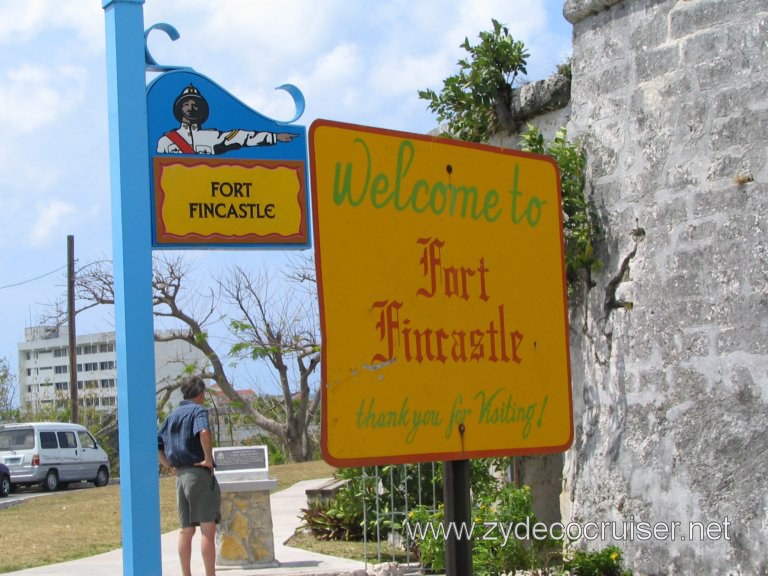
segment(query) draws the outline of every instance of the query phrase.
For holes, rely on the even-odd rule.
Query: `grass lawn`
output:
[[[17,505],[0,511],[0,573],[56,563],[94,555],[121,547],[120,502],[120,485],[110,485],[105,487],[62,491],[55,494],[32,498]],[[321,461],[270,466],[270,476],[278,480],[277,490],[282,490],[301,480],[330,477],[336,469]],[[160,504],[161,532],[167,532],[179,528],[175,502],[175,477],[163,477],[160,481]],[[325,553],[336,554],[332,551]]]

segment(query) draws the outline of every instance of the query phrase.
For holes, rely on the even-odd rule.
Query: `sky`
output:
[[[457,61],[467,55],[460,45],[466,36],[475,45],[479,32],[491,29],[492,17],[507,26],[515,39],[523,41],[529,52],[527,81],[545,79],[570,54],[572,27],[562,16],[563,0],[145,0],[144,29],[161,22],[174,26],[181,36],[175,43],[160,31],[152,31],[147,44],[158,64],[188,66],[209,77],[257,112],[277,120],[290,120],[295,110],[291,96],[274,88],[287,83],[296,85],[305,96],[306,111],[295,123],[308,127],[317,118],[426,134],[436,126],[436,119],[416,93],[427,88],[439,91],[445,78],[458,72]],[[37,325],[54,303],[66,301],[67,235],[74,235],[76,268],[98,260],[111,260],[111,216],[108,157],[105,18],[101,0],[0,0],[0,145],[0,357],[8,360],[13,375],[18,373],[17,347],[27,327]],[[257,270],[284,264],[285,251],[186,251],[203,283],[233,263]],[[77,317],[77,333],[114,330],[112,311],[103,308],[87,311]]]

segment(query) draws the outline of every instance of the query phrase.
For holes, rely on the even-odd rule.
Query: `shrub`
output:
[[[480,43],[473,46],[466,37],[461,46],[470,56],[458,61],[459,73],[445,79],[440,93],[427,89],[418,91],[419,98],[429,100],[428,109],[437,114],[438,122],[447,124],[445,136],[468,141],[487,142],[491,136],[503,128],[509,129],[512,120],[509,116],[512,93],[512,87],[519,75],[525,75],[529,54],[522,42],[514,40],[507,27],[492,18],[492,30],[479,33]]]
[[[500,488],[478,494],[473,503],[472,518],[474,528],[472,553],[474,573],[478,576],[506,573],[549,565],[553,558],[558,556],[558,542],[551,540],[521,540],[508,530],[513,526],[526,525],[533,526],[537,521],[533,511],[530,487],[518,488],[510,484]],[[442,526],[444,511],[441,505],[434,513],[420,506],[409,513],[408,535],[415,538],[414,547],[423,566],[432,571],[441,572],[445,566],[445,536],[449,529]]]
[[[373,468],[342,468],[337,471],[336,477],[347,481],[338,491],[334,497],[310,504],[307,509],[303,509],[300,517],[304,523],[319,539],[334,540],[363,540],[364,536],[373,540],[386,537],[389,533],[400,528],[400,523],[390,514],[393,509],[401,510],[405,505],[402,490],[393,481],[393,486],[385,488],[387,484],[380,481]],[[393,467],[383,467],[382,474],[388,471]],[[393,508],[391,505],[396,492],[397,498]]]
[[[425,464],[413,465],[339,469],[337,476],[348,481],[333,498],[313,501],[302,512],[302,520],[316,538],[323,540],[362,540],[364,535],[370,540],[383,540],[392,533],[399,533],[421,563],[424,570],[438,574],[445,570],[445,537],[449,530],[444,525],[444,508],[441,502],[419,503],[417,474],[440,489],[435,491],[442,499],[442,469]],[[622,557],[619,548],[611,547],[597,552],[571,551],[564,553],[562,539],[542,538],[532,530],[537,522],[533,509],[532,495],[529,486],[517,487],[502,480],[498,473],[509,465],[509,458],[471,459],[470,464],[472,510],[470,519],[474,524],[472,560],[475,576],[491,576],[522,570],[559,570],[558,574],[573,576],[626,576],[632,573],[622,568]],[[470,527],[465,527],[461,537],[466,537]],[[511,529],[521,526],[518,533]],[[407,517],[402,515],[407,508]]]
[[[585,192],[585,177],[586,155],[582,146],[578,143],[568,141],[565,127],[558,130],[553,141],[546,143],[541,133],[536,127],[529,125],[527,130],[522,136],[521,144],[524,151],[551,156],[559,165],[562,195],[563,227],[565,246],[566,274],[570,291],[581,275],[586,275],[586,281],[591,287],[591,272],[600,269],[601,265],[595,253],[595,244],[600,233],[594,207]]]
[[[566,559],[563,564],[563,568],[572,576],[631,576],[632,571],[623,569],[623,560],[621,550],[614,546],[610,546],[596,552],[580,551],[574,551],[569,559]]]
[[[302,521],[300,528],[308,528],[314,537],[320,540],[361,540],[362,530],[358,522],[352,521],[335,507],[333,501],[328,499],[319,498],[308,501],[308,508],[303,508],[299,517]]]

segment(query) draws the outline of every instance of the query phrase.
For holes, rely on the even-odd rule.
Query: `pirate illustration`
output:
[[[209,104],[196,88],[191,83],[179,96],[174,103],[172,112],[181,125],[178,129],[167,132],[158,140],[157,154],[221,154],[244,147],[274,145],[280,142],[291,142],[299,134],[234,129],[229,131],[202,128],[209,115]]]

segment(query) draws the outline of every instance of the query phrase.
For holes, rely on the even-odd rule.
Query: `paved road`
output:
[[[48,492],[37,486],[31,487],[18,487],[16,491],[5,498],[0,499],[0,509],[16,505],[25,500],[37,497],[41,497],[63,492],[62,491]],[[94,488],[93,483],[80,482],[70,484],[66,491],[78,490]]]

